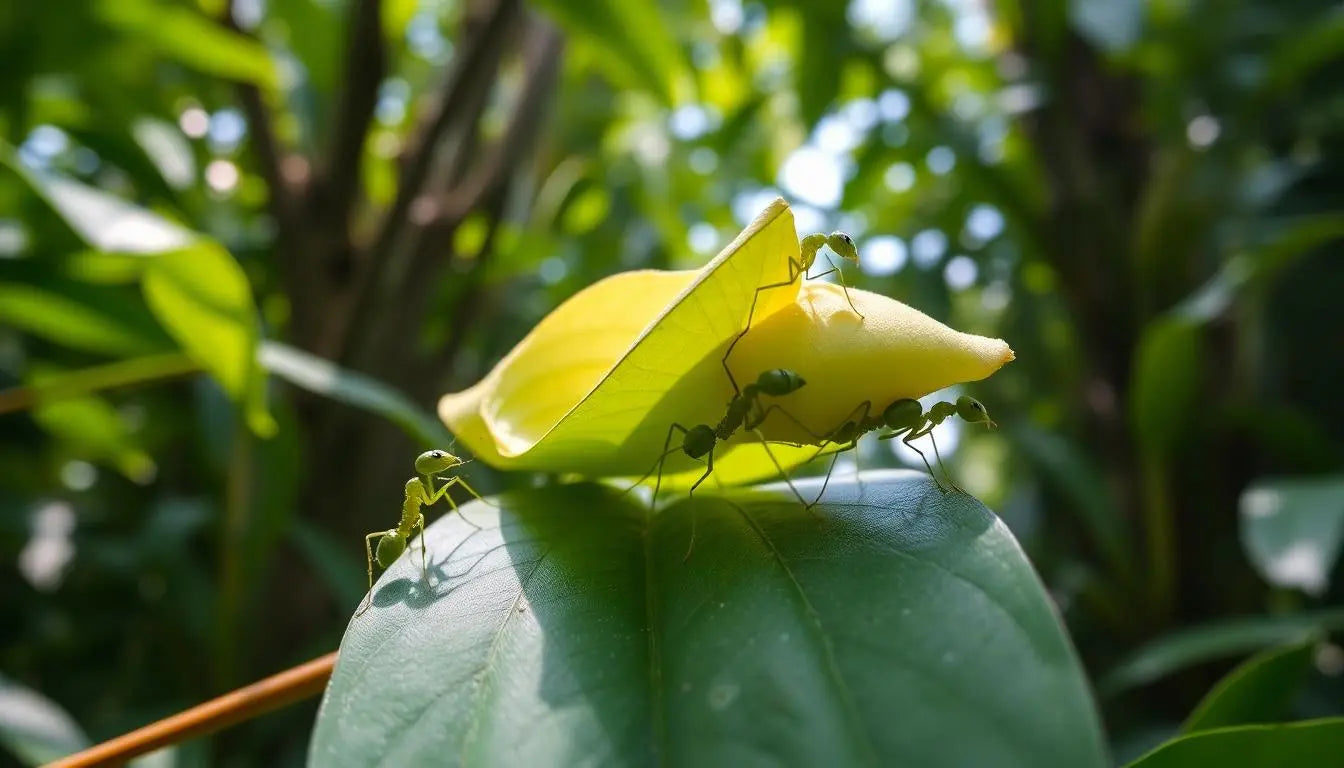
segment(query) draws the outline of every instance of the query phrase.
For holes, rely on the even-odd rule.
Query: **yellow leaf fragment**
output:
[[[778,199],[701,271],[621,273],[594,284],[555,309],[476,386],[441,398],[439,415],[476,456],[496,467],[593,476],[641,476],[662,454],[670,425],[716,424],[734,393],[721,364],[725,349],[745,327],[758,288],[787,280],[790,260],[799,259],[798,237],[788,205]],[[816,454],[817,447],[781,444],[818,442],[811,436],[833,430],[866,399],[877,414],[894,399],[919,396],[951,384],[985,378],[1013,357],[1005,342],[958,332],[901,303],[879,295],[850,289],[864,320],[852,314],[838,285],[798,281],[760,292],[750,331],[735,348],[729,364],[741,386],[769,368],[787,368],[802,374],[808,385],[775,400],[806,427],[774,414],[761,427],[776,461],[787,471]],[[742,431],[715,450],[715,482],[734,484],[773,475],[777,468],[754,433]],[[664,485],[687,486],[705,467],[676,450],[666,460]]]

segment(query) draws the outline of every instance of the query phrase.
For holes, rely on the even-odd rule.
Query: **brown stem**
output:
[[[514,21],[522,14],[520,0],[494,0],[485,10],[479,29],[468,23],[461,38],[460,51],[435,101],[431,102],[403,157],[403,171],[396,195],[359,267],[360,273],[355,282],[356,295],[344,327],[341,359],[356,369],[367,368],[367,355],[384,340],[389,326],[382,310],[399,300],[409,283],[422,279],[411,270],[412,253],[405,248],[406,241],[415,242],[434,218],[432,210],[425,212],[425,194],[443,140],[452,133],[464,137],[477,121],[480,112],[469,108],[474,104],[484,105],[483,95],[493,86],[492,74],[501,56]]]
[[[118,764],[162,747],[213,733],[240,722],[255,718],[274,710],[319,694],[326,686],[337,658],[337,652],[333,652],[159,721],[52,763],[47,768],[82,768],[95,765]]]

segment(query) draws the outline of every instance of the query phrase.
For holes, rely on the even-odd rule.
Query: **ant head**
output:
[[[961,418],[969,423],[985,423],[989,428],[993,429],[997,427],[996,423],[991,419],[985,407],[978,401],[968,396],[963,395],[956,401],[956,412]]]
[[[789,369],[778,368],[765,371],[758,376],[756,386],[762,393],[773,396],[780,396],[790,394],[804,386],[806,382],[800,375]]]
[[[835,253],[843,258],[854,262],[858,262],[859,258],[856,245],[850,235],[837,231],[832,233],[828,236],[826,241],[829,246]]]
[[[889,405],[883,412],[883,423],[887,428],[894,429],[915,428],[919,423],[924,410],[917,400],[907,398],[898,400]]]
[[[415,461],[415,467],[418,474],[428,476],[467,463],[458,457],[446,451],[436,449],[421,454]]]
[[[712,427],[706,424],[702,424],[691,428],[687,432],[683,442],[683,450],[691,458],[698,459],[711,451],[717,441],[717,437]]]

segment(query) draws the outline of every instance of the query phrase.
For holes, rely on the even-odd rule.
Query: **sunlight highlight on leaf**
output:
[[[670,425],[716,424],[734,393],[721,365],[726,348],[745,327],[757,288],[788,279],[790,259],[799,259],[798,237],[788,205],[777,199],[728,247],[702,270],[682,272],[639,271],[611,276],[574,296],[545,319],[474,388],[442,398],[439,415],[475,454],[497,467],[599,476],[641,476],[661,456]],[[901,303],[876,294],[850,290],[865,319],[853,315],[838,285],[797,281],[761,293],[751,329],[728,361],[738,382],[746,385],[764,370],[783,367],[799,372],[809,384],[778,402],[807,427],[773,413],[760,427],[778,463],[787,470],[817,454],[815,434],[833,430],[866,399],[875,415],[896,399],[920,396],[952,384],[985,378],[1013,357],[1004,341],[959,333]],[[713,480],[726,486],[777,474],[777,469],[756,435],[742,430],[716,449]],[[685,485],[703,473],[703,465],[676,451],[666,460],[664,485]]]

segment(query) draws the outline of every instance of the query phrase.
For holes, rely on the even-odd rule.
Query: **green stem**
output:
[[[16,387],[0,391],[0,414],[27,409],[40,405],[81,396],[102,390],[184,375],[200,371],[201,367],[182,352],[171,352],[124,360],[71,372],[28,386]]]
[[[1164,462],[1159,459],[1150,459],[1144,461],[1143,469],[1145,534],[1148,552],[1150,615],[1160,625],[1171,615],[1176,584],[1175,551],[1175,528]]]
[[[240,413],[235,418],[228,473],[224,490],[224,505],[220,545],[220,590],[218,606],[218,625],[216,653],[216,688],[226,690],[234,686],[239,676],[241,636],[240,632],[244,587],[244,552],[251,523],[250,514],[252,491],[252,441],[244,418]]]

